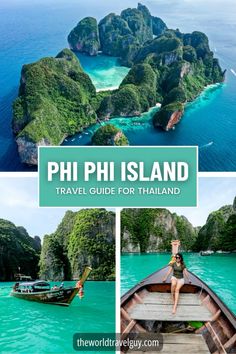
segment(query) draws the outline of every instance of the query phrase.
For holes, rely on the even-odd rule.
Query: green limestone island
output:
[[[12,223],[6,220],[0,219],[0,252],[0,264],[1,268],[0,281],[14,281],[16,273],[22,273],[35,279],[39,278],[53,281],[79,279],[86,265],[92,266],[93,270],[90,275],[90,279],[95,280],[115,280],[115,213],[103,209],[83,209],[77,212],[67,211],[54,233],[43,237],[42,249],[39,237],[31,238],[23,227],[17,227]]]
[[[219,252],[236,252],[236,196],[232,205],[227,205],[222,207],[218,210],[211,213],[208,217],[205,225],[201,227],[194,227],[184,216],[180,216],[165,209],[123,209],[121,213],[121,251],[131,253],[148,252],[171,252],[171,240],[178,239],[181,241],[181,250],[188,252],[210,251]]]
[[[137,8],[123,10],[120,15],[110,13],[98,23],[95,18],[89,17],[83,18],[70,33],[68,39],[70,49],[65,49],[54,58],[45,58],[33,64],[24,65],[22,71],[19,95],[14,104],[13,128],[22,162],[30,164],[37,164],[37,145],[60,145],[65,138],[80,131],[97,121],[119,116],[123,117],[139,116],[157,104],[161,104],[160,110],[156,112],[153,118],[153,126],[167,131],[173,128],[180,120],[183,114],[186,103],[193,101],[204,89],[207,85],[222,83],[225,75],[209,47],[209,42],[207,37],[204,33],[196,31],[185,34],[178,30],[168,29],[166,25],[160,18],[152,16],[146,6],[139,4]],[[97,92],[88,75],[84,73],[79,61],[72,51],[84,53],[90,56],[95,56],[101,54],[118,57],[121,65],[130,66],[130,71],[124,79],[117,90],[101,92]]]
[[[15,100],[13,108],[14,115],[13,120],[13,128],[22,162],[30,164],[37,164],[37,147],[41,145],[60,145],[68,135],[72,135],[86,127],[96,122],[96,114],[91,103],[96,95],[96,90],[91,80],[88,75],[84,73],[76,56],[69,49],[65,49],[56,56],[56,58],[45,58],[35,63],[23,66],[21,76],[21,81],[19,91],[19,97]]]
[[[41,241],[39,237],[35,236],[34,238],[30,237],[25,228],[16,226],[11,222],[7,220],[0,219],[0,270],[0,281],[7,281],[14,280],[16,274],[22,273],[32,277],[33,279],[37,277],[37,274],[39,270],[39,266],[38,265],[40,256],[41,246]]]
[[[109,124],[99,128],[95,133],[92,138],[92,143],[93,145],[102,146],[125,146],[129,144],[127,137],[126,137],[122,131],[111,124]]]

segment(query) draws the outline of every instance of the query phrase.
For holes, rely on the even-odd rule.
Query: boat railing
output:
[[[216,340],[217,341],[219,345],[216,344],[218,350],[215,352],[212,354],[217,354],[219,349],[220,350],[219,352],[223,354],[227,354],[227,352],[219,337],[213,328],[210,322],[207,322],[206,325],[207,328],[211,333],[213,340]]]

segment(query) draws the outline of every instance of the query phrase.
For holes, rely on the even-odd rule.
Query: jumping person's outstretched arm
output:
[[[172,270],[172,266],[169,266],[168,272],[167,272],[165,277],[163,278],[163,282],[166,282],[167,279],[170,274],[171,274]]]

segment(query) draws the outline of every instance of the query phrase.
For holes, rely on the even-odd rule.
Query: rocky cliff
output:
[[[41,145],[60,145],[66,136],[71,135],[96,122],[96,113],[92,107],[91,102],[96,94],[96,90],[91,80],[88,75],[84,73],[76,56],[70,50],[66,49],[58,54],[56,58],[45,58],[33,64],[24,65],[22,71],[18,98],[15,100],[13,108],[14,115],[13,120],[13,128],[18,146],[18,149],[22,162],[33,165],[37,164],[37,147]]]
[[[100,117],[126,116],[139,115],[147,110],[158,102],[161,103],[161,109],[153,116],[153,126],[160,127],[167,131],[173,128],[173,126],[179,122],[184,112],[184,107],[186,103],[192,101],[203,91],[206,86],[212,84],[224,82],[224,72],[222,71],[217,59],[215,59],[209,47],[208,38],[202,32],[194,32],[191,34],[184,34],[177,30],[166,30],[163,34],[153,39],[146,42],[140,47],[132,60],[132,66],[130,71],[117,90],[104,98],[98,111]]]
[[[156,252],[171,251],[171,240],[176,239],[181,239],[181,249],[184,251],[188,251],[192,250],[194,244],[197,236],[196,230],[188,220],[184,216],[180,216],[165,209],[123,209],[121,213],[121,223],[122,235],[121,239],[122,241],[121,246],[122,252]]]
[[[205,225],[201,227],[194,227],[184,216],[180,216],[165,209],[123,209],[121,213],[121,246],[122,252],[162,252],[171,250],[170,241],[178,238],[181,242],[181,251],[192,251],[196,252],[208,250],[219,251],[236,251],[236,197],[233,204],[224,206],[218,210],[211,213],[208,217]]]
[[[8,220],[0,219],[0,281],[12,281],[15,279],[14,274],[21,273],[30,276],[34,279],[36,279],[39,270],[38,265],[41,247],[40,239],[36,236],[35,238],[30,237],[26,230],[22,227],[18,227]]]
[[[93,145],[102,146],[124,146],[129,145],[128,139],[127,138],[122,131],[111,124],[109,124],[99,128],[95,133],[92,138],[92,143]]]
[[[68,211],[59,225],[54,234],[44,236],[44,238],[40,260],[40,276],[44,279],[59,281],[60,280],[68,280],[80,277],[85,266],[88,265],[93,268],[90,278],[96,280],[105,280],[114,279],[115,275],[115,217],[114,213],[101,209],[86,209],[76,212]]]
[[[97,21],[95,18],[89,17],[85,17],[87,18],[82,19],[78,24],[70,33],[68,37],[68,40],[70,47],[72,50],[88,54],[88,55],[93,56],[97,55],[100,47],[100,43],[98,29]]]
[[[185,34],[177,30],[168,29],[164,22],[160,18],[152,16],[146,6],[139,4],[136,9],[129,8],[122,11],[120,15],[112,13],[101,20],[98,25],[100,48],[103,54],[119,57],[121,64],[133,68],[117,90],[104,98],[98,111],[100,118],[106,117],[139,115],[158,102],[162,104],[161,109],[153,116],[153,123],[156,128],[160,127],[167,131],[173,128],[180,120],[184,112],[184,105],[188,102],[194,100],[203,90],[207,85],[224,82],[224,73],[209,46],[208,38],[204,33],[197,31]],[[80,36],[87,40],[88,32],[84,33],[81,29]],[[142,81],[144,70],[150,79]],[[93,37],[94,27],[89,33]],[[83,51],[82,46],[74,50]]]
[[[227,205],[222,207],[218,210],[213,212],[208,216],[206,224],[201,228],[200,228],[194,249],[198,251],[203,250],[211,250],[215,251],[219,250],[226,251],[236,251],[236,199],[235,197],[233,205]]]
[[[118,15],[111,13],[106,16],[97,24],[97,21],[93,18],[89,17],[82,19],[74,29],[70,33],[68,37],[68,41],[71,48],[76,51],[86,53],[90,55],[98,55],[99,48],[104,54],[119,57],[123,65],[127,65],[130,66],[135,55],[143,43],[153,39],[153,35],[159,35],[164,32],[167,28],[164,22],[160,18],[152,16],[146,6],[139,4],[137,8],[129,8],[122,11],[120,15]]]
[[[44,58],[33,64],[24,65],[22,69],[19,94],[13,105],[13,130],[15,134],[21,161],[26,164],[37,165],[37,150],[38,146],[60,145],[66,137],[74,134],[95,123],[97,119],[107,119],[117,116],[139,116],[158,103],[162,103],[160,109],[153,117],[153,126],[167,131],[171,129],[180,121],[184,111],[185,104],[195,99],[204,89],[208,85],[223,82],[225,74],[210,49],[208,38],[204,33],[196,31],[186,34],[182,33],[178,30],[168,29],[164,22],[160,19],[151,15],[147,7],[140,4],[136,9],[127,8],[118,15],[112,13],[108,15],[97,24],[96,18],[88,17],[81,20],[68,36],[70,47],[75,51],[83,52],[89,55],[97,55],[100,49],[105,55],[119,56],[121,64],[129,66],[131,69],[117,90],[96,93],[95,88],[89,76],[85,74],[75,54],[68,49],[64,49],[54,58]]]

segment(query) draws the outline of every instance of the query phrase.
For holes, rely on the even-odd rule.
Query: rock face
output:
[[[148,109],[156,104],[156,77],[155,73],[152,68],[149,64],[138,64],[133,66],[121,84],[119,90],[114,91],[111,95],[105,97],[101,103],[100,107],[98,111],[98,115],[102,118],[108,118],[116,116],[123,116],[130,117],[139,115],[143,112],[148,110]]]
[[[130,8],[122,11],[120,15],[110,14],[100,21],[99,26],[99,32],[101,45],[101,49],[104,54],[120,57],[123,65],[131,65],[132,61],[140,46],[148,40],[151,40],[153,36],[152,25],[152,19],[148,9],[144,5],[139,4],[137,9],[132,9]]]
[[[184,251],[191,251],[194,245],[197,235],[195,228],[192,225],[185,217],[170,213],[167,209],[123,209],[121,214],[122,246],[122,252],[155,252],[170,251],[171,247],[170,241],[177,238],[181,240],[181,249]]]
[[[122,131],[114,126],[110,124],[109,125],[103,126],[98,129],[95,133],[92,138],[92,145],[109,146],[120,146],[129,145],[128,139],[126,137]]]
[[[153,16],[152,17],[152,24],[153,34],[154,36],[158,36],[164,33],[167,28],[167,27],[163,20],[157,17]]]
[[[97,280],[105,280],[114,279],[115,275],[115,216],[113,212],[109,212],[103,209],[85,209],[78,212],[68,211],[59,225],[55,233],[44,237],[40,261],[40,276],[44,279],[59,281],[60,280],[69,280],[80,277],[86,265],[90,265],[93,269],[90,278]]]
[[[228,251],[234,251],[236,248],[236,211],[233,205],[222,206],[219,210],[213,212],[208,216],[206,224],[200,229],[198,235],[195,248],[197,251],[206,250],[211,250],[215,251],[219,250]]]
[[[97,55],[100,48],[100,43],[98,29],[97,20],[94,18],[90,17],[86,17],[78,23],[78,24],[70,33],[68,37],[68,40],[70,47],[72,50],[88,54],[88,55],[93,56]]]
[[[236,197],[233,204],[224,206],[218,210],[213,212],[208,216],[206,224],[201,227],[194,227],[184,216],[180,216],[165,209],[123,209],[121,213],[121,248],[122,252],[162,252],[171,250],[170,241],[178,238],[181,242],[181,251],[192,251],[196,252],[208,250],[218,251],[218,250],[231,252],[236,250]]]
[[[123,65],[131,65],[134,58],[141,46],[146,42],[153,39],[153,35],[160,35],[168,28],[161,19],[152,16],[146,6],[139,3],[137,8],[129,8],[122,11],[120,15],[110,13],[101,20],[98,25],[95,19],[90,17],[82,20],[78,24],[71,32],[68,37],[68,41],[70,46],[73,50],[86,53],[90,55],[97,55],[99,48],[104,54],[119,57]]]
[[[41,247],[40,239],[35,239],[29,236],[26,230],[22,227],[17,227],[11,222],[7,220],[1,219],[0,220],[0,281],[11,281],[15,280],[14,274],[21,273],[30,276],[34,279],[36,279],[39,270],[38,265]]]
[[[139,116],[157,103],[161,103],[161,108],[153,117],[154,126],[168,131],[179,122],[184,112],[185,104],[195,99],[207,85],[224,82],[224,73],[221,68],[218,61],[210,50],[207,36],[203,33],[197,31],[187,34],[182,33],[178,30],[167,29],[165,23],[160,19],[151,15],[148,8],[139,3],[136,9],[127,8],[118,15],[112,13],[108,15],[97,24],[96,18],[87,17],[80,21],[68,36],[70,47],[75,51],[83,52],[89,55],[96,55],[100,49],[104,54],[119,57],[120,63],[132,68],[117,90],[97,93],[88,75],[84,73],[82,68],[75,54],[68,49],[64,49],[54,58],[44,58],[35,63],[23,66],[18,98],[14,101],[13,112],[13,130],[15,134],[21,161],[26,164],[37,165],[37,146],[60,145],[66,137],[74,134],[95,123],[97,119],[107,119],[117,116]]]
[[[99,117],[110,117],[118,115],[124,116],[139,115],[147,110],[158,102],[162,104],[160,110],[153,116],[153,123],[155,127],[160,127],[167,131],[179,122],[184,112],[184,107],[186,103],[192,101],[203,91],[206,86],[212,84],[224,82],[224,73],[221,69],[217,59],[213,58],[213,54],[210,50],[206,35],[200,32],[194,32],[191,34],[184,34],[177,30],[166,30],[154,39],[146,41],[138,48],[131,60],[132,64],[132,68],[123,81],[118,90],[112,92],[104,98],[98,111]],[[147,75],[143,77],[141,72],[147,72]]]
[[[184,111],[184,107],[183,104],[176,103],[172,103],[168,105],[167,105],[162,108],[160,112],[158,112],[154,115],[153,122],[154,126],[157,127],[161,127],[167,131],[173,128],[175,124],[177,124],[180,120],[182,116]]]
[[[84,73],[76,56],[70,50],[66,49],[58,54],[56,58],[45,58],[33,64],[24,65],[22,70],[19,97],[15,100],[13,108],[13,129],[15,134],[19,152],[22,162],[29,164],[37,164],[37,147],[41,145],[60,145],[66,136],[71,135],[96,122],[96,114],[91,103],[97,93],[88,75]]]

